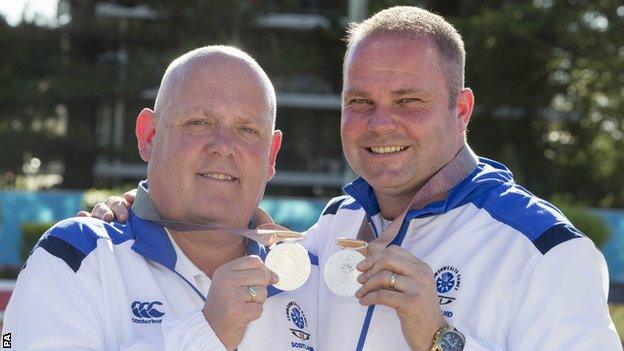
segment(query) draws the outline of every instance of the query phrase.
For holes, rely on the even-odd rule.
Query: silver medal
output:
[[[279,282],[273,285],[280,290],[289,291],[297,289],[303,285],[307,280],[311,271],[311,263],[306,249],[299,244],[291,242],[285,242],[271,249],[266,257],[265,262],[266,267],[277,274],[279,278]]]
[[[365,259],[364,255],[355,250],[345,249],[334,253],[327,261],[324,268],[324,276],[325,282],[329,289],[335,294],[342,297],[353,297],[355,293],[362,285],[357,281],[357,277],[362,273],[356,269],[358,263]]]

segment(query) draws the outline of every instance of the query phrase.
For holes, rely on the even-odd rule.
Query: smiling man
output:
[[[285,349],[295,344],[314,349],[316,317],[316,274],[299,291],[287,293],[268,288],[279,280],[260,260],[266,255],[265,247],[230,230],[212,229],[185,231],[160,220],[205,224],[222,228],[245,229],[258,217],[254,216],[268,180],[274,175],[276,158],[281,144],[281,132],[274,129],[276,109],[275,92],[266,74],[250,56],[235,48],[215,46],[194,50],[173,61],[163,76],[154,110],[143,109],[137,118],[136,131],[140,155],[148,164],[147,181],[139,184],[151,200],[159,218],[142,218],[130,210],[128,223],[107,223],[91,218],[75,218],[59,222],[43,236],[33,251],[18,279],[5,315],[3,333],[12,332],[13,348],[21,350],[256,350],[259,344],[268,349]]]
[[[350,29],[344,63],[341,135],[345,157],[359,178],[344,188],[348,195],[332,200],[317,223],[308,233],[310,250],[318,255],[321,270],[333,262],[329,259],[341,249],[334,243],[339,236],[369,240],[368,257],[356,267],[363,272],[357,279],[362,285],[352,299],[335,296],[322,282],[319,286],[319,349],[324,350],[590,350],[621,350],[621,345],[607,309],[608,276],[604,258],[589,239],[583,235],[552,205],[536,197],[514,182],[511,172],[499,163],[475,156],[466,143],[466,132],[474,104],[473,92],[464,86],[465,50],[460,34],[441,17],[416,7],[394,7],[380,12]]]

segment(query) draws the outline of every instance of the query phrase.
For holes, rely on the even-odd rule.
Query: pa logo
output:
[[[2,334],[2,348],[11,348],[12,346],[11,337],[11,333],[5,333],[7,334]]]
[[[161,318],[165,314],[160,311],[155,307],[164,305],[160,301],[147,302],[143,302],[135,301],[131,303],[131,308],[133,315],[139,318],[145,318],[149,319],[156,318]]]

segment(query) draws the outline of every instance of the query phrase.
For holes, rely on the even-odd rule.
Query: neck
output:
[[[182,232],[171,230],[170,232],[173,239],[190,261],[194,264],[211,279],[215,270],[225,264],[233,260],[244,256],[246,251],[246,242],[244,237],[220,231],[204,231]]]
[[[406,195],[396,195],[384,194],[376,191],[375,193],[381,213],[382,218],[389,220],[393,220],[399,216],[407,207],[416,192]]]

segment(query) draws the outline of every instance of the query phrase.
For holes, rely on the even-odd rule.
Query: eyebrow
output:
[[[408,88],[399,88],[401,89],[394,90],[390,93],[393,95],[398,96],[402,96],[412,94],[416,94],[421,93],[424,91],[422,89]],[[343,93],[343,97],[350,96],[360,96],[367,97],[371,94],[363,90],[355,89],[351,89],[353,90],[348,90]]]
[[[367,97],[370,95],[366,91],[354,89],[352,89],[344,92],[342,93],[343,97],[350,96],[360,96]]]
[[[204,115],[205,116],[206,114],[204,109],[200,107],[182,107],[180,108],[173,108],[169,111],[173,114],[172,115],[177,117],[180,116],[185,116],[193,114],[197,115],[198,114]]]
[[[418,93],[420,93],[423,91],[420,89],[407,88],[403,88],[401,89],[400,89],[392,91],[392,94],[396,96],[400,96]]]

